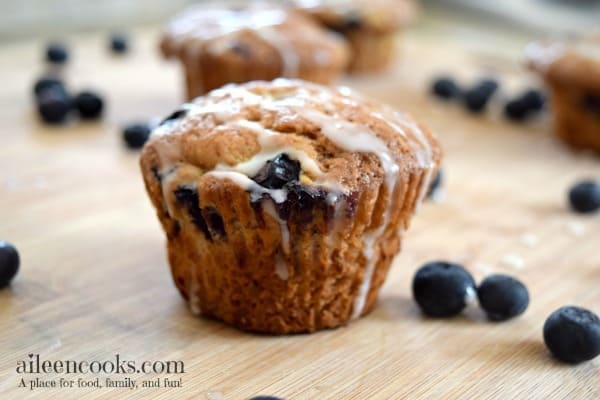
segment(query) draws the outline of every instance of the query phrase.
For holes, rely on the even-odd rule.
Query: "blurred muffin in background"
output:
[[[551,95],[554,118],[554,128],[557,135],[564,141],[575,148],[590,149],[600,152],[600,32],[586,36],[581,36],[531,43],[526,49],[526,55],[529,66],[543,77]]]
[[[388,66],[393,59],[396,41],[399,31],[414,19],[416,6],[413,0],[290,0],[298,10],[302,11],[314,18],[330,30],[341,33],[349,42],[352,52],[348,68],[349,72],[367,72],[378,71]]]
[[[162,35],[160,47],[165,58],[175,57],[180,59],[184,67],[187,84],[187,98],[191,99],[227,83],[237,83],[255,80],[271,80],[278,77],[293,77],[324,84],[329,83],[345,68],[348,58],[347,45],[340,36],[324,30],[310,19],[295,11],[286,9],[278,4],[266,2],[241,3],[222,2],[198,5],[185,11],[168,24]]]

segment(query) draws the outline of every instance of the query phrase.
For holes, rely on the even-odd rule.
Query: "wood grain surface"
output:
[[[445,199],[424,205],[415,218],[374,312],[344,328],[307,335],[276,337],[246,334],[217,322],[193,317],[172,284],[165,255],[164,238],[142,184],[137,155],[122,146],[119,127],[128,122],[166,115],[179,104],[183,87],[177,66],[160,60],[155,47],[157,29],[136,31],[134,53],[121,58],[108,55],[105,34],[72,38],[73,62],[64,73],[73,90],[94,86],[105,94],[108,107],[105,119],[97,123],[74,122],[58,129],[40,124],[33,111],[30,86],[43,69],[40,58],[43,40],[0,47],[0,238],[15,243],[21,254],[21,271],[10,289],[0,291],[0,399],[75,399],[126,398],[236,400],[259,394],[272,394],[288,399],[600,399],[600,359],[574,366],[562,365],[549,357],[542,340],[542,324],[551,311],[565,304],[576,304],[600,312],[600,215],[584,217],[571,214],[566,205],[567,188],[580,177],[600,177],[600,160],[590,155],[572,153],[552,137],[547,116],[519,126],[502,120],[496,103],[486,116],[471,116],[458,106],[434,101],[426,92],[432,74],[448,70],[466,83],[484,73],[500,75],[508,95],[532,80],[520,65],[520,50],[529,38],[519,34],[474,34],[464,27],[426,22],[404,38],[398,62],[389,72],[369,77],[346,78],[341,82],[414,114],[437,132],[445,148]],[[478,280],[492,271],[513,274],[529,286],[532,304],[523,316],[505,323],[489,323],[478,309],[470,309],[463,316],[449,320],[430,320],[422,316],[410,297],[410,280],[420,264],[436,258],[463,262]],[[28,354],[39,354],[43,360],[113,360],[115,353],[128,360],[182,360],[185,364],[184,375],[132,375],[72,374],[66,378],[132,378],[137,380],[181,378],[182,388],[108,388],[36,389],[18,388],[21,378],[60,379],[65,374],[17,374],[18,360],[28,360]]]

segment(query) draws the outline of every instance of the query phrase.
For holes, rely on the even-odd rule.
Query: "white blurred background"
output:
[[[119,30],[135,24],[158,23],[168,18],[187,4],[199,1],[187,0],[0,0],[0,40],[12,40],[24,37],[60,35],[68,32],[99,29]],[[495,21],[508,27],[517,27],[547,33],[600,29],[600,0],[422,0],[424,8],[437,13],[462,14],[479,19]]]

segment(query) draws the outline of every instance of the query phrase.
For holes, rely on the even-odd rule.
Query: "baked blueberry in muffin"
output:
[[[141,165],[146,188],[167,236],[168,257],[175,283],[193,311],[222,320],[241,329],[278,334],[311,331],[339,326],[370,311],[414,212],[425,196],[439,165],[441,153],[438,143],[432,134],[409,116],[357,95],[346,88],[333,89],[297,80],[278,79],[271,82],[253,82],[241,85],[227,85],[185,105],[186,115],[156,128],[142,151]]]

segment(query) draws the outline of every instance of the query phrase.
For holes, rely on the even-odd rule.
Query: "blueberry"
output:
[[[583,101],[583,105],[584,109],[593,114],[600,114],[600,93],[588,93],[584,96]]]
[[[524,100],[519,98],[508,101],[504,108],[504,113],[507,118],[514,121],[523,121],[529,115],[530,108]]]
[[[499,88],[499,84],[496,80],[489,78],[485,79],[483,79],[477,83],[476,88],[478,90],[480,90],[485,93],[489,96],[493,95],[497,90]]]
[[[15,247],[9,243],[4,241],[0,241],[0,288],[8,286],[17,273],[19,268],[20,260],[19,255]]]
[[[354,12],[350,12],[344,16],[342,27],[341,26],[342,30],[353,30],[360,29],[363,25],[364,23],[362,18],[358,13]]]
[[[75,108],[79,111],[80,116],[84,119],[95,119],[99,117],[102,113],[104,105],[103,99],[97,94],[93,92],[89,91],[84,91],[75,96],[74,100],[74,104]]]
[[[272,160],[269,160],[259,171],[256,176],[252,178],[255,182],[264,187],[271,189],[280,189],[287,183],[293,181],[298,181],[301,169],[298,161],[290,159],[287,154],[280,154]]]
[[[51,124],[59,124],[65,121],[71,109],[71,101],[61,89],[52,87],[42,91],[38,97],[37,95],[37,108],[40,115],[43,120],[44,121]]]
[[[249,58],[252,54],[252,48],[248,44],[239,42],[236,42],[231,45],[231,50],[235,53],[239,55],[244,58]]]
[[[527,89],[520,97],[521,100],[530,111],[540,111],[543,109],[545,102],[545,98],[541,91],[534,89]]]
[[[545,344],[553,355],[561,361],[569,363],[577,363],[593,359],[600,354],[600,319],[592,312],[583,308],[572,306],[564,306],[553,312],[546,320],[543,329],[543,333]]]
[[[202,213],[200,206],[198,193],[196,188],[184,186],[180,186],[173,192],[178,203],[183,206],[186,207],[193,223],[205,236],[207,240],[212,240],[211,231],[210,233],[209,227]],[[223,223],[221,218],[221,227]],[[217,214],[220,220],[220,215]],[[223,232],[224,234],[224,227]]]
[[[162,125],[168,122],[173,121],[179,119],[183,117],[187,114],[188,110],[188,109],[183,108],[175,111],[171,114],[161,121],[159,125]]]
[[[579,213],[591,213],[597,211],[600,207],[600,183],[590,180],[579,182],[572,187],[569,192],[569,201],[572,210]]]
[[[127,36],[121,33],[113,33],[110,38],[110,48],[114,53],[121,54],[125,53],[129,50],[129,45]]]
[[[441,169],[437,171],[437,173],[430,185],[427,195],[427,197],[431,197],[441,184],[443,179],[443,173]]]
[[[487,277],[478,287],[477,292],[480,305],[486,313],[489,319],[495,321],[501,321],[509,319],[521,314],[525,311],[529,303],[529,296],[527,288],[519,281],[509,276],[498,274]]]
[[[44,91],[51,88],[56,89],[63,91],[66,95],[66,89],[65,89],[63,81],[57,78],[48,76],[49,77],[43,77],[37,80],[34,85],[34,96],[38,96]]]
[[[486,107],[490,97],[489,93],[482,89],[475,88],[466,91],[463,96],[463,100],[466,108],[470,111],[474,113],[479,113],[483,111]]]
[[[471,274],[460,265],[441,261],[437,261],[428,263],[421,267],[414,276],[412,287],[413,297],[423,312],[429,316],[438,317],[447,317],[459,314],[466,306],[469,299],[475,295],[475,282]]]
[[[284,400],[284,399],[277,397],[273,396],[269,396],[259,395],[260,396],[256,396],[249,399],[247,400]]]
[[[132,149],[138,149],[142,147],[146,142],[150,136],[151,130],[148,124],[131,124],[124,128],[123,133],[123,138],[127,146]]]
[[[64,44],[60,43],[52,43],[47,46],[46,53],[46,60],[51,63],[58,64],[63,64],[67,62],[69,57],[68,51]]]
[[[443,99],[448,99],[457,98],[460,94],[460,89],[452,78],[446,77],[440,77],[434,81],[431,91],[436,96]]]

